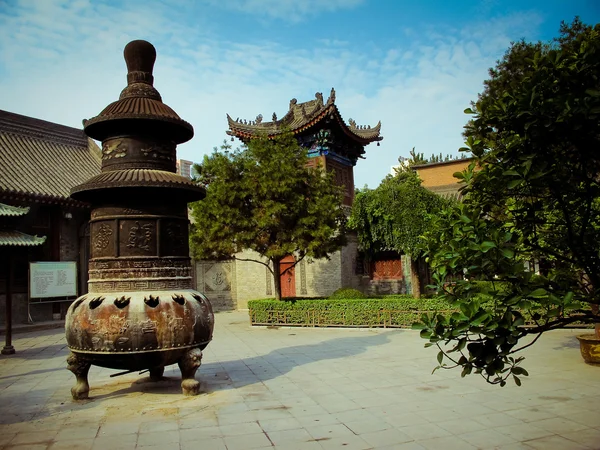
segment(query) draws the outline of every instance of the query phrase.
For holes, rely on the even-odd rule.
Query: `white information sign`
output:
[[[30,298],[49,298],[75,296],[77,295],[77,262],[56,261],[58,262],[30,262]]]

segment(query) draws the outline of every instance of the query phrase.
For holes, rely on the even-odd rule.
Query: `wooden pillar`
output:
[[[15,350],[12,344],[12,291],[13,269],[13,259],[10,250],[9,251],[8,272],[6,282],[6,297],[5,312],[6,326],[5,345],[1,351],[1,354],[7,355],[14,354]]]

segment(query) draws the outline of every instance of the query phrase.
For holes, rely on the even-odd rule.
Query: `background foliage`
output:
[[[344,244],[346,216],[341,205],[342,197],[341,188],[336,186],[332,173],[326,173],[320,167],[312,169],[306,167],[307,155],[291,133],[287,132],[272,140],[265,138],[252,139],[245,148],[233,150],[226,143],[194,168],[199,174],[197,181],[206,187],[207,195],[205,199],[191,205],[193,223],[190,235],[191,250],[195,258],[202,259],[231,257],[245,249],[253,250],[270,262],[256,261],[267,266],[273,274],[279,274],[279,262],[288,255],[295,255],[297,262],[306,256],[325,258]],[[282,294],[278,276],[273,276],[277,298]]]
[[[504,385],[509,376],[520,385],[520,376],[528,375],[515,353],[532,344],[543,332],[576,322],[589,323],[598,322],[597,309],[600,297],[600,154],[600,25],[586,26],[576,19],[571,25],[562,24],[560,36],[551,43],[514,43],[491,73],[479,100],[466,112],[474,116],[465,129],[467,148],[476,158],[467,171],[455,175],[466,181],[464,203],[446,211],[435,219],[428,233],[428,255],[437,289],[458,312],[448,316],[425,315],[421,320],[422,336],[438,347],[438,367],[461,367],[463,376],[478,372],[490,382]],[[475,280],[489,280],[492,301],[484,304],[476,297]],[[529,271],[524,263],[533,260],[540,261],[542,271],[538,277]],[[534,325],[526,328],[524,313],[532,318]],[[448,282],[455,274],[464,274],[466,279]]]

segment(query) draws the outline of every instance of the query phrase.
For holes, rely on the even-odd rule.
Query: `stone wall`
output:
[[[236,281],[235,261],[231,260],[222,261],[210,260],[202,260],[194,263],[195,269],[196,290],[200,291],[208,297],[211,302],[214,311],[234,310],[237,309],[237,296],[235,291]]]
[[[299,262],[294,269],[296,297],[327,297],[340,288],[354,288],[370,295],[403,294],[411,292],[410,260],[403,255],[402,260],[404,278],[399,280],[371,280],[368,275],[357,274],[357,242],[355,236],[350,236],[347,245],[339,251],[332,254],[328,260],[307,258]],[[205,294],[211,301],[215,310],[247,309],[248,300],[264,298],[274,298],[274,284],[271,272],[262,264],[252,261],[245,261],[240,259],[267,261],[255,252],[247,250],[235,256],[239,259],[223,261],[203,260],[195,262],[196,278],[196,289]]]
[[[28,310],[27,293],[12,293],[12,323],[15,324],[28,323]],[[48,321],[53,319],[53,303],[42,303],[40,304],[32,304],[30,307],[30,312],[33,322]],[[5,328],[6,322],[5,312],[6,298],[6,294],[0,294],[0,327]]]

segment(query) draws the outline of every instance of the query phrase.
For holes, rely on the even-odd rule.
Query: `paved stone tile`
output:
[[[587,446],[596,450],[600,448],[600,427],[598,428],[589,428],[584,430],[580,430],[576,432],[563,433],[561,436],[569,440],[585,446]]]
[[[139,434],[137,441],[137,446],[152,445],[161,445],[165,448],[173,447],[179,444],[180,436],[179,431],[164,431],[160,432],[150,432]]]
[[[551,432],[557,434],[561,434],[579,431],[589,428],[587,426],[577,422],[567,419],[563,417],[554,417],[545,419],[539,421],[531,422],[531,425]],[[600,421],[595,424],[600,426]]]
[[[180,443],[180,449],[183,450],[227,450],[225,443],[222,438],[214,438],[198,441],[188,441]]]
[[[470,444],[478,448],[494,448],[494,446],[500,446],[515,443],[515,439],[506,435],[500,433],[492,429],[484,430],[461,434],[457,436]]]
[[[444,437],[441,437],[429,439],[419,440],[419,444],[427,449],[432,450],[444,449],[445,450],[475,450],[478,448],[472,445],[471,445],[465,441],[455,436],[448,436]]]
[[[505,413],[497,413],[480,416],[478,415],[473,415],[471,419],[489,428],[493,428],[501,426],[516,425],[523,423],[523,421],[517,418],[510,414],[510,412]]]
[[[373,445],[370,444],[360,437],[354,435],[350,435],[342,438],[324,438],[317,440],[323,450],[337,449],[352,450],[363,450],[372,449]]]
[[[569,440],[557,435],[554,435],[526,441],[525,443],[532,448],[540,450],[589,450],[590,447],[579,444],[571,440]]]
[[[260,426],[266,433],[277,431],[291,430],[303,428],[303,426],[299,420],[293,417],[287,417],[289,418],[278,419],[264,420],[258,422]]]
[[[533,448],[525,443],[511,443],[513,444],[498,445],[494,445],[483,447],[479,447],[483,450],[533,450],[531,449]]]
[[[204,448],[274,448],[266,434],[281,442],[276,448],[412,449],[465,447],[517,450],[556,445],[597,447],[600,440],[598,401],[600,379],[598,370],[581,362],[574,330],[553,331],[525,352],[525,365],[531,376],[523,380],[523,386],[490,387],[477,377],[460,378],[457,371],[431,371],[435,364],[435,353],[425,349],[416,332],[405,330],[283,329],[267,330],[248,326],[247,312],[217,313],[214,340],[204,352],[203,364],[197,374],[204,394],[197,397],[182,397],[177,365],[166,367],[167,382],[149,383],[136,373],[110,378],[115,371],[94,366],[90,372],[91,400],[72,402],[69,391],[75,379],[65,368],[67,351],[61,329],[15,336],[16,355],[0,358],[0,447],[29,449],[55,447],[130,448],[134,438],[139,448]]]
[[[574,414],[569,415],[568,418],[573,421],[580,423],[589,427],[596,427],[600,426],[600,410],[596,409],[585,411],[580,411]]]
[[[240,435],[261,433],[263,431],[261,427],[258,422],[249,422],[247,423],[238,424],[230,425],[223,425],[219,427],[220,432],[223,437],[239,436]]]
[[[309,415],[297,417],[294,417],[301,425],[304,428],[316,427],[321,426],[333,424],[337,424],[341,423],[336,416],[329,414],[322,414],[320,415]]]
[[[258,433],[254,434],[248,434],[240,436],[236,436],[224,437],[223,440],[228,450],[243,450],[248,449],[267,448],[271,448],[272,444],[268,437],[263,433]]]
[[[355,433],[343,424],[339,423],[331,423],[333,424],[321,425],[307,427],[307,431],[310,433],[313,438],[319,440],[328,438],[330,439],[349,436],[355,436]]]
[[[7,446],[2,450],[47,450],[49,446],[48,444],[21,444],[19,445],[11,445]]]
[[[288,445],[292,444],[296,445],[297,444],[305,443],[314,442],[314,438],[304,429],[293,429],[291,430],[272,431],[266,433],[271,442],[276,446],[283,448],[287,448]]]
[[[386,430],[368,433],[364,433],[359,436],[376,449],[377,448],[383,446],[397,445],[415,440],[405,433],[400,430],[396,429],[390,429]]]
[[[32,431],[18,433],[10,442],[10,445],[15,446],[15,445],[30,444],[44,444],[48,445],[52,443],[57,433],[56,431],[38,431],[40,432]]]
[[[101,425],[97,435],[99,437],[118,436],[136,434],[138,432],[140,425],[136,423],[134,424],[126,422],[109,422]]]
[[[353,421],[344,421],[344,425],[357,435],[361,435],[367,433],[379,432],[385,430],[391,429],[392,427],[389,423],[377,418],[370,418],[366,417],[361,420]]]
[[[437,425],[453,434],[462,434],[477,431],[484,430],[488,428],[480,423],[473,420],[469,418],[460,418],[462,419],[448,420],[435,423],[438,424]]]
[[[556,417],[556,414],[542,407],[537,406],[533,406],[509,411],[506,412],[506,414],[519,420],[523,422],[533,422],[545,419]]]
[[[408,442],[400,444],[396,444],[391,446],[384,446],[378,447],[378,450],[423,450],[427,448],[423,446],[414,441],[411,442]]]
[[[535,426],[530,423],[522,423],[524,424],[509,425],[495,428],[495,431],[510,437],[514,440],[520,442],[547,436],[554,434],[555,432]]]
[[[78,439],[74,440],[70,440],[55,442],[51,444],[48,448],[50,450],[88,450],[93,448],[94,440],[92,439]],[[102,447],[105,448],[111,448],[111,450],[119,447]],[[135,440],[132,444],[135,445]]]
[[[127,435],[105,436],[97,437],[93,442],[93,450],[114,449],[124,450],[128,449],[135,448],[138,438],[137,434],[129,434]]]
[[[223,437],[219,427],[203,427],[199,428],[193,428],[181,430],[179,432],[179,439],[181,443],[188,442],[193,442],[216,439],[220,439]]]
[[[452,433],[434,423],[423,423],[397,428],[401,431],[412,438],[412,440],[422,440],[441,437],[450,436]]]

